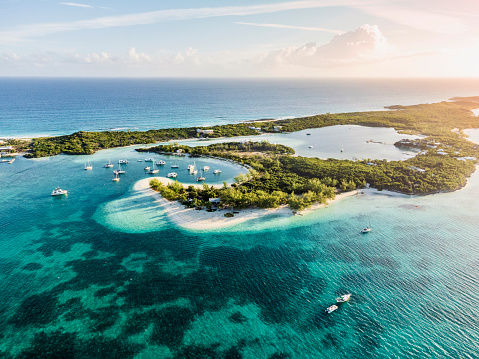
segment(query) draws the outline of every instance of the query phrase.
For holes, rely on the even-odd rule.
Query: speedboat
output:
[[[362,228],[361,233],[367,233],[371,232],[372,228],[371,227],[367,227],[363,229]]]
[[[205,171],[207,171],[211,168],[208,166],[204,166],[203,169]]]
[[[167,174],[168,179],[169,178],[173,178],[177,177],[177,173],[175,172],[171,172]]]
[[[332,305],[326,309],[325,311],[328,315],[329,314],[338,309],[338,306],[336,305]]]
[[[311,146],[310,144],[309,148],[313,148],[312,144]]]
[[[62,189],[58,187],[54,189],[51,194],[53,196],[66,195],[68,191],[66,190],[62,190]]]
[[[351,293],[347,293],[349,294],[341,295],[341,296],[336,298],[337,303],[343,303],[349,301],[350,297],[351,297]]]
[[[165,161],[161,160],[159,161],[158,162],[157,160],[156,165],[164,165],[167,163]]]
[[[213,173],[216,174],[220,174],[221,172],[221,170],[217,169],[216,170],[215,169]]]
[[[128,162],[129,161],[125,159],[121,159],[117,162],[120,164],[127,164]]]

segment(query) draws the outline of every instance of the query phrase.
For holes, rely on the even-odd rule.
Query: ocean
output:
[[[479,173],[473,173],[467,186],[456,192],[422,196],[409,196],[369,190],[303,216],[282,217],[273,215],[223,230],[189,231],[176,227],[148,196],[140,196],[132,190],[135,182],[146,177],[141,159],[152,156],[172,162],[174,158],[136,152],[134,147],[104,150],[90,156],[58,156],[31,160],[18,157],[13,164],[0,164],[0,324],[0,358],[299,358],[469,358],[479,358],[479,243],[477,233],[479,218]],[[1,79],[0,96],[3,110],[0,114],[0,138],[71,133],[78,130],[129,128],[141,129],[236,122],[249,119],[297,116],[328,112],[375,110],[387,105],[442,101],[457,95],[479,95],[479,81],[453,80],[349,81],[302,81],[159,80]],[[402,159],[412,155],[396,152],[393,143],[399,135],[390,129],[366,129],[356,126],[317,129],[310,137],[303,133],[271,137],[294,147],[299,154],[322,157],[343,156]],[[206,176],[209,184],[227,182],[246,169],[225,161],[196,158],[197,165],[223,169],[220,177]],[[119,158],[128,158],[127,172],[118,183],[112,182],[112,169],[101,168],[109,159],[116,166]],[[328,316],[323,310],[334,302],[336,296],[351,291],[352,299]],[[188,182],[187,157],[180,159],[179,181]],[[60,199],[49,195],[57,185],[70,192]],[[368,224],[374,229],[366,235],[359,231]],[[93,164],[93,171],[82,170],[87,160]],[[365,145],[369,137],[385,143]]]

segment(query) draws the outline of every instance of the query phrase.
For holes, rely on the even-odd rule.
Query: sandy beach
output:
[[[208,212],[205,210],[197,210],[193,208],[188,208],[176,201],[170,201],[163,198],[158,192],[154,191],[148,186],[151,179],[155,178],[165,185],[174,181],[164,177],[151,177],[139,181],[134,185],[134,190],[142,193],[146,193],[152,196],[157,204],[159,209],[163,210],[174,223],[180,227],[190,230],[200,231],[230,227],[254,219],[260,218],[271,214],[285,216],[293,216],[293,211],[287,206],[282,206],[276,209],[260,209],[256,208],[246,209],[241,209],[230,218],[225,217],[224,214],[231,211],[225,209],[212,212]],[[328,205],[334,202],[345,198],[357,194],[357,191],[338,194],[335,199],[328,202]],[[301,212],[303,215],[326,206],[323,204],[317,204]],[[201,187],[203,185],[191,184],[196,187]],[[215,187],[221,187],[224,185],[216,185]],[[189,184],[183,183],[186,188]]]

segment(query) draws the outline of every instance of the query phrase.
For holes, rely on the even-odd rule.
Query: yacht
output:
[[[142,162],[142,160],[140,159],[138,159],[138,162]]]
[[[165,161],[161,160],[159,161],[158,162],[157,160],[156,165],[164,165],[167,163]]]
[[[152,169],[148,170],[147,173],[150,174],[155,174],[159,172],[159,169],[155,169],[154,164],[153,162],[152,167]]]
[[[144,169],[145,171],[149,171],[150,169],[149,165],[148,167],[147,165]]]
[[[111,164],[111,160],[110,159],[108,163],[104,165],[104,168],[112,168],[113,166],[113,164]]]
[[[310,144],[309,148],[313,148],[312,144],[311,146]]]
[[[154,162],[154,159],[152,158],[147,158],[143,161],[148,162]]]
[[[88,160],[88,164],[85,164],[85,168],[83,169],[88,170],[92,170],[92,167],[89,161]]]
[[[125,159],[121,159],[117,162],[120,164],[127,164],[128,162],[129,161]]]
[[[170,166],[172,167],[170,168],[179,168],[179,166],[175,160],[175,164]]]
[[[325,311],[328,315],[329,314],[338,309],[338,306],[336,305],[332,305],[326,309]]]
[[[367,227],[363,229],[362,228],[361,233],[367,233],[371,232],[372,228],[371,227]]]
[[[339,303],[343,303],[349,301],[350,297],[351,297],[351,293],[347,293],[349,294],[341,295],[341,296],[336,298],[336,302]]]
[[[58,187],[56,188],[52,191],[51,195],[54,196],[66,195],[68,191],[66,190],[62,190],[62,189]]]
[[[119,163],[119,169],[114,171],[115,176],[116,175],[119,174],[124,174],[125,172],[126,171],[121,169],[121,165]]]
[[[115,173],[115,178],[114,178],[111,180],[117,182],[121,180],[120,179],[118,176],[118,173]]]
[[[175,178],[177,177],[177,173],[175,172],[171,172],[167,174],[167,177],[170,178]]]
[[[203,169],[205,171],[207,171],[211,168],[208,166],[204,166]]]
[[[215,169],[213,173],[216,174],[220,174],[221,172],[221,170],[217,169],[216,170]]]
[[[198,171],[196,169],[195,161],[193,165],[189,165],[188,168],[190,174],[195,175],[196,175]]]
[[[199,178],[198,176],[196,180],[199,181],[197,182],[204,181],[206,179],[203,174],[203,172]]]

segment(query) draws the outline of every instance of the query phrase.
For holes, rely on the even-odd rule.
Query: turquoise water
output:
[[[353,160],[360,159],[386,159],[390,161],[404,160],[415,156],[417,152],[397,148],[393,144],[402,139],[415,139],[419,136],[399,134],[393,128],[373,127],[368,127],[353,125],[340,125],[329,127],[305,130],[291,133],[263,134],[256,136],[244,136],[229,138],[212,139],[207,141],[189,140],[175,141],[184,145],[193,146],[203,146],[215,143],[253,141],[260,141],[265,140],[271,143],[278,143],[293,147],[296,155],[305,157],[332,158]]]
[[[479,243],[477,239],[479,176],[475,173],[466,187],[457,192],[421,197],[402,196],[385,192],[367,191],[301,217],[270,217],[268,221],[257,220],[228,229],[197,233],[176,228],[154,204],[151,197],[139,197],[133,190],[134,182],[147,177],[142,170],[146,163],[135,160],[150,157],[170,159],[124,148],[102,151],[92,156],[59,156],[35,160],[18,159],[12,164],[2,164],[0,170],[0,195],[3,212],[0,221],[1,290],[0,295],[0,356],[7,358],[307,358],[343,358],[345,354],[353,358],[477,358],[479,334]],[[215,183],[230,179],[245,170],[222,160],[196,159],[197,166],[207,165],[224,170]],[[110,159],[116,163],[119,158],[128,158],[127,172],[118,183],[111,182],[112,170],[100,167]],[[336,296],[351,291],[352,299],[329,316],[323,313]],[[69,190],[68,197],[52,198],[49,192],[57,186]],[[185,170],[191,159],[181,158],[181,181],[189,178]],[[370,234],[362,235],[358,230],[369,224],[374,228]],[[95,166],[91,172],[82,170],[87,159]]]

